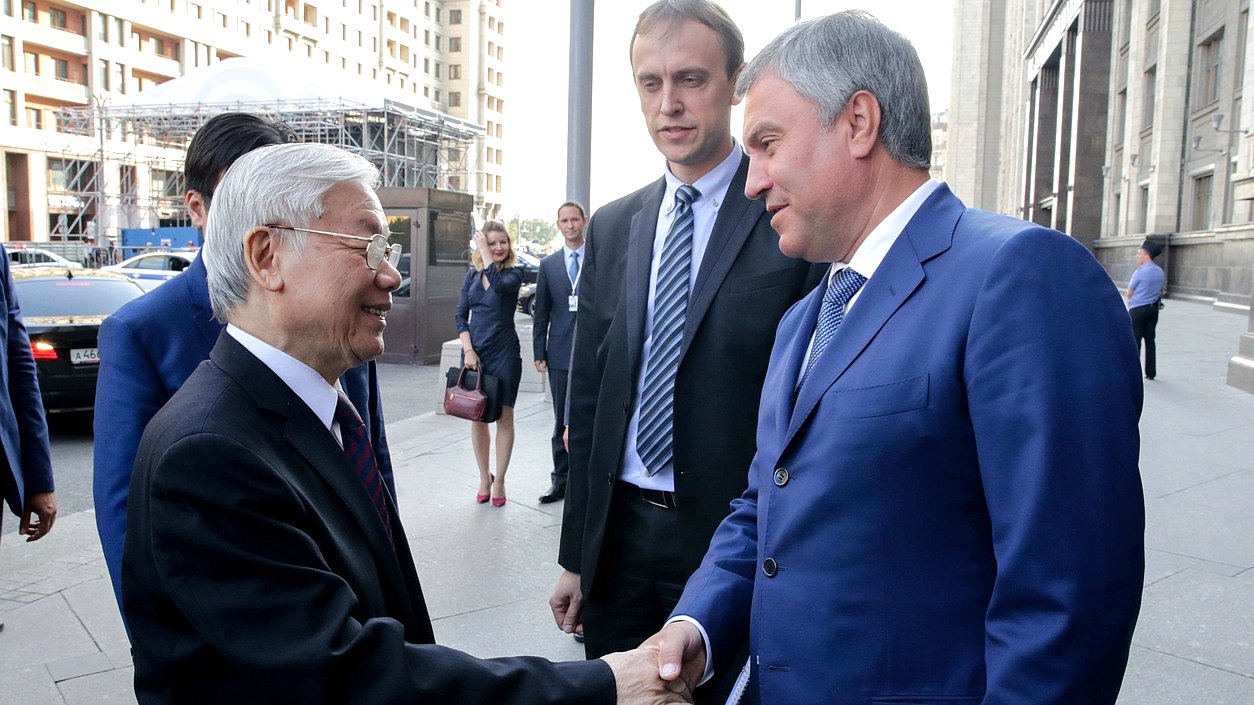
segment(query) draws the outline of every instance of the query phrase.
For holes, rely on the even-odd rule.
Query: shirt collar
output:
[[[706,203],[717,211],[722,205],[726,192],[740,165],[742,152],[738,143],[733,139],[732,147],[726,158],[710,171],[692,184],[701,195],[692,203],[693,208]],[[673,174],[668,165],[665,171],[666,187],[662,203],[663,212],[668,214],[673,210],[675,203],[675,194],[684,183]]]
[[[930,195],[940,186],[940,182],[933,179],[928,179],[900,204],[869,233],[848,263],[840,262],[833,263],[828,275],[830,285],[838,272],[846,267],[850,267],[869,280],[881,264],[894,243]]]
[[[563,248],[565,258],[568,260],[572,254],[578,253],[581,254],[583,246],[582,243],[579,248],[572,249],[567,244],[563,244],[562,248]]]
[[[330,431],[339,392],[317,372],[307,365],[281,350],[229,323],[225,329],[230,335],[272,371],[312,410],[324,427]]]

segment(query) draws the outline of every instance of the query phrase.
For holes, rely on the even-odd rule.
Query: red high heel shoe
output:
[[[498,498],[491,498],[491,504],[495,507],[501,507],[505,505],[507,500],[504,495]],[[489,474],[493,484],[495,483],[495,474]]]
[[[483,504],[488,503],[490,498],[490,494],[476,494],[476,502],[479,504]],[[491,482],[494,482],[494,475],[490,474]]]

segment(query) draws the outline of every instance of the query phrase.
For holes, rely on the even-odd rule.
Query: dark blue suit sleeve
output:
[[[523,277],[521,269],[514,267],[502,270],[494,264],[490,264],[481,273],[488,278],[489,286],[501,297],[517,293],[521,287]]]
[[[132,328],[115,315],[103,321],[99,335],[100,366],[95,398],[94,431],[95,436],[93,490],[97,526],[106,563],[120,605],[121,562],[125,533],[128,494],[133,466],[141,437],[147,424],[168,399],[164,382],[154,362]]]
[[[533,306],[533,344],[534,360],[539,361],[547,361],[547,340],[552,307],[550,291],[551,287],[548,282],[548,264],[550,260],[546,259],[541,262],[537,278],[536,291]]]
[[[3,268],[3,282],[7,304],[7,346],[6,355],[9,386],[7,391],[17,423],[18,442],[20,447],[20,473],[15,473],[15,478],[22,480],[23,496],[54,490],[48,430],[38,383],[34,358],[29,338],[23,323],[7,255],[0,246],[0,264]],[[17,505],[13,510],[20,514],[23,508]],[[17,496],[10,499],[16,504]]]
[[[998,250],[972,315],[964,376],[996,559],[996,575],[986,615],[987,705],[1034,703],[1115,702],[1139,608],[1144,565],[1144,509],[1138,467],[1139,441],[1138,422],[1142,400],[1139,366],[1122,303],[1107,274],[1081,245],[1056,233],[1030,229],[1010,239]]]

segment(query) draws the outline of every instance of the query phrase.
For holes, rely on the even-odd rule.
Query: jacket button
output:
[[[778,565],[774,559],[769,557],[764,560],[762,568],[765,575],[769,578],[774,577],[778,571]]]
[[[607,483],[609,486],[613,486],[615,479],[615,474],[610,472],[607,476]]]
[[[787,469],[782,467],[777,469],[774,471],[773,478],[774,484],[778,487],[783,487],[790,481],[790,475]]]
[[[628,415],[630,412],[630,403],[625,401],[622,407],[622,411],[624,415]]]

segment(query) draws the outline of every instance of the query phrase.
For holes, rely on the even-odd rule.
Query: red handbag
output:
[[[444,399],[444,411],[449,415],[473,421],[483,421],[489,401],[488,395],[482,389],[482,374],[475,374],[475,388],[468,388],[463,384],[468,369],[463,366],[455,382],[448,385]]]

